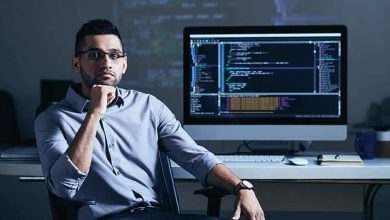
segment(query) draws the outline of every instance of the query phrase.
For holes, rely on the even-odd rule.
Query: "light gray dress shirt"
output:
[[[86,115],[91,102],[79,95],[71,86],[68,90],[65,99],[51,106],[39,115],[35,121],[35,134],[44,176],[46,179],[50,190],[58,196],[66,198],[86,198],[95,200],[97,204],[82,208],[79,213],[82,219],[96,218],[110,213],[114,213],[143,202],[150,203],[159,203],[158,190],[161,185],[158,169],[158,152],[159,146],[174,161],[197,178],[202,184],[206,186],[206,178],[211,169],[221,161],[203,147],[197,145],[183,129],[170,110],[154,96],[133,90],[117,89],[117,98],[108,108],[100,122],[94,142],[92,163],[90,169],[85,173],[80,171],[72,162],[65,152],[72,142]]]

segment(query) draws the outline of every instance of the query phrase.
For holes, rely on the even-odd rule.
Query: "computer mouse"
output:
[[[295,157],[296,158],[291,158],[287,160],[288,164],[292,165],[303,166],[307,165],[308,164],[308,160],[303,158],[299,158]]]

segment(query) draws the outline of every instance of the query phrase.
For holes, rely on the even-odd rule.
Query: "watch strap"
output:
[[[234,187],[233,192],[234,195],[237,195],[238,192],[243,186],[242,180]]]

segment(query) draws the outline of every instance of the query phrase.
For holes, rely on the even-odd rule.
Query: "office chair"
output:
[[[73,82],[72,80],[56,79],[41,79],[40,82],[40,88],[41,104],[47,105],[48,104],[52,102],[56,102],[64,98],[66,94],[69,87]]]
[[[13,98],[11,94],[4,90],[0,90],[0,119],[1,123],[0,128],[0,144],[6,146],[18,144],[20,143],[20,133],[17,121],[16,113]]]
[[[94,205],[97,203],[93,200],[84,199],[82,200],[74,200],[66,199],[59,197],[53,193],[48,189],[49,200],[51,209],[52,219],[55,220],[77,220],[78,218],[78,212],[81,207],[88,205]]]
[[[0,128],[0,148],[8,148],[16,145],[21,146],[30,146],[35,145],[35,139],[33,137],[24,139],[21,137],[21,133],[19,129],[17,118],[16,110],[13,97],[10,93],[4,90],[0,90],[0,123],[1,121]]]

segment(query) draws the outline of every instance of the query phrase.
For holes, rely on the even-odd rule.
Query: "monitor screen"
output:
[[[347,133],[347,30],[345,26],[339,25],[320,25],[316,26],[260,26],[238,27],[186,27],[183,33],[184,83],[183,88],[184,94],[184,127],[193,138],[199,140],[345,140]]]

